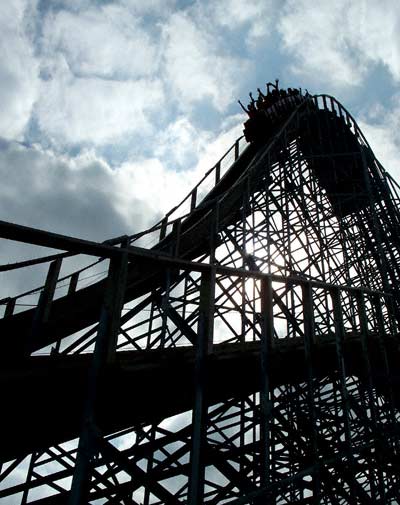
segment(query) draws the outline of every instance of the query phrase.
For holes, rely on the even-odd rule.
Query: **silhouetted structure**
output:
[[[43,289],[4,300],[6,313],[0,323],[2,338],[2,427],[0,445],[2,460],[0,498],[20,497],[21,503],[50,504],[104,503],[121,504],[324,504],[386,504],[399,502],[399,393],[398,382],[399,336],[400,220],[397,185],[380,165],[351,115],[333,97],[293,95],[289,90],[263,111],[258,104],[245,127],[248,146],[241,137],[178,206],[149,231],[98,244],[0,222],[1,237],[68,251],[43,260],[51,263]],[[103,259],[88,269],[65,276],[59,272],[68,255],[80,253]],[[32,295],[38,298],[33,308],[18,313],[15,309]],[[101,281],[89,275],[108,260],[109,266]],[[152,239],[153,246],[139,247]],[[97,280],[88,286],[81,280]]]

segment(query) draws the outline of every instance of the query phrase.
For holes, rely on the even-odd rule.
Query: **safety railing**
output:
[[[60,254],[52,254],[47,257],[24,261],[13,264],[0,266],[0,272],[6,272],[20,268],[33,267],[45,263],[62,261],[55,270],[50,263],[46,284],[26,291],[15,296],[7,297],[0,300],[3,310],[3,317],[9,318],[15,313],[30,309],[38,304],[42,292],[46,291],[47,282],[55,283],[52,293],[52,299],[56,299],[67,294],[71,294],[75,291],[104,279],[106,270],[102,267],[99,271],[99,263],[105,261],[102,257],[80,269],[62,276],[54,280],[54,270],[59,276],[64,258],[74,255],[74,251]],[[215,187],[224,176],[230,167],[239,157],[247,145],[243,137],[239,137],[215,165],[208,170],[203,177],[189,193],[157,223],[150,228],[139,233],[129,236],[118,237],[104,242],[110,245],[120,245],[123,240],[136,245],[142,246],[145,238],[145,247],[150,248],[154,246],[168,234],[196,208],[200,205],[205,196]],[[17,239],[33,244],[36,242],[29,242],[30,233],[28,228],[24,227],[24,237],[16,230]],[[3,223],[8,225],[6,230],[1,237],[13,239],[13,234],[10,228],[19,227],[10,223]],[[65,244],[65,249],[69,251],[73,243]],[[43,233],[38,241],[42,240],[47,232]]]

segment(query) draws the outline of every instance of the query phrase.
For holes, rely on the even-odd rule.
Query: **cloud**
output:
[[[60,62],[56,75],[51,79],[43,83],[41,96],[35,109],[40,130],[56,143],[67,144],[92,143],[97,145],[120,140],[127,135],[148,135],[152,128],[149,114],[155,111],[161,106],[164,94],[162,84],[159,80],[113,81],[93,77],[81,78],[75,78],[69,73],[67,68]]]
[[[351,53],[352,42],[351,37],[351,29],[347,30],[348,26],[347,9],[348,3],[343,0],[339,0],[333,4],[325,2],[320,3],[317,8],[304,0],[300,1],[289,0],[286,4],[278,26],[286,52],[294,59],[292,70],[296,73],[308,76],[316,79],[330,79],[342,85],[359,84],[365,71],[365,61],[359,61],[356,54]]]
[[[334,3],[322,2],[317,7],[304,0],[288,0],[282,12],[278,27],[287,56],[292,57],[292,72],[308,77],[314,81],[323,81],[342,86],[363,85],[363,80],[373,64],[384,64],[397,81],[400,77],[400,42],[397,35],[400,19],[398,3],[390,0],[378,3],[372,1],[356,0],[350,4],[344,0],[339,0]]]
[[[104,161],[98,158],[90,151],[75,158],[55,156],[52,152],[33,147],[29,148],[13,142],[3,142],[0,152],[0,172],[3,182],[0,189],[0,210],[2,219],[26,225],[83,237],[93,240],[102,240],[122,233],[138,231],[145,226],[150,213],[145,202],[137,199],[135,189],[120,184],[121,172],[112,170]],[[130,198],[131,209],[129,214],[121,214],[116,207],[116,202],[121,198]]]
[[[213,166],[232,143],[240,127],[233,116],[212,142],[201,141],[197,157],[188,169],[180,172],[169,170],[159,159],[152,157],[125,162],[114,169],[103,159],[99,158],[93,150],[87,150],[75,157],[63,156],[36,146],[28,147],[19,143],[0,140],[0,176],[3,182],[0,188],[0,213],[3,220],[86,238],[92,240],[103,240],[117,235],[141,231],[154,223],[155,219],[176,205],[206,171]],[[175,139],[168,138],[163,150],[171,149]],[[190,125],[192,137],[195,130]]]
[[[400,24],[400,14],[398,1],[388,0],[377,3],[370,0],[367,2],[359,0],[355,3],[352,3],[348,11],[347,15],[352,44],[362,55],[364,59],[370,63],[380,63],[385,65],[396,81],[400,81],[400,41],[398,35]]]
[[[400,180],[400,95],[398,94],[393,97],[388,109],[378,104],[370,108],[363,113],[358,123],[361,129],[372,149],[375,155],[385,168],[396,180]]]
[[[35,108],[35,121],[41,131],[53,145],[97,145],[125,142],[128,135],[148,135],[152,131],[150,115],[160,109],[165,100],[163,85],[156,72],[159,65],[158,47],[150,30],[143,28],[140,16],[135,15],[133,3],[125,2],[125,6],[116,3],[95,8],[82,8],[77,12],[63,9],[45,13],[40,43],[41,73],[43,77],[40,96]]]
[[[0,43],[0,48],[2,56],[0,63],[0,136],[10,139],[22,137],[24,130],[30,118],[32,107],[37,97],[39,88],[39,67],[30,41],[26,31],[25,2],[21,1],[3,3],[0,12],[0,28],[1,32]]]
[[[257,0],[250,2],[243,0],[220,0],[217,2],[212,2],[209,8],[212,9],[213,16],[217,23],[225,29],[232,30],[236,30],[244,27],[248,30],[245,38],[246,42],[253,45],[257,44],[259,40],[266,36],[271,29],[271,24],[275,10],[272,2],[264,0]]]
[[[231,147],[237,138],[241,137],[243,133],[243,118],[242,114],[235,114],[227,117],[222,124],[219,132],[208,142],[206,147],[199,155],[199,159],[195,170],[198,175],[199,180],[206,172],[220,160]],[[233,161],[232,157],[228,156],[223,164],[225,167]],[[242,145],[246,145],[245,140]]]
[[[223,113],[234,100],[247,63],[224,46],[220,25],[212,21],[212,13],[208,6],[206,29],[202,15],[205,11],[197,4],[174,12],[174,0],[161,4],[156,0],[145,6],[135,0],[120,0],[119,2],[96,4],[84,1],[70,3],[59,1],[52,5],[44,4],[37,10],[31,7],[30,26],[22,25],[24,8],[17,9],[20,15],[8,15],[19,19],[21,38],[26,46],[18,51],[30,61],[21,60],[21,71],[12,70],[13,83],[4,78],[7,102],[5,106],[3,136],[10,139],[17,138],[22,140],[25,127],[29,125],[26,138],[62,152],[84,149],[88,146],[111,158],[115,152],[140,152],[139,141],[149,149],[154,140],[164,145],[173,140],[183,144],[167,153],[162,146],[155,149],[157,154],[168,158],[182,166],[196,158],[202,142],[191,128],[195,118],[205,114],[203,106],[207,104],[209,112],[214,114],[213,127],[217,127]],[[254,8],[241,18],[240,24],[253,24],[258,11]],[[240,10],[239,0],[232,0],[232,13]],[[176,116],[176,107],[187,117]],[[162,125],[162,134],[156,132],[155,124],[158,128]],[[13,92],[18,79],[18,94]],[[117,153],[118,162],[123,158]],[[29,40],[27,33],[33,34]]]
[[[134,162],[125,162],[118,170],[117,188],[119,198],[115,205],[121,214],[128,215],[132,212],[132,196],[127,192],[126,188],[131,188],[132,192],[142,198],[148,207],[148,215],[160,217],[177,204],[186,191],[189,191],[192,173],[181,174],[175,171],[166,170],[163,164],[156,158],[150,158]]]
[[[63,54],[66,61],[72,73],[79,76],[93,76],[109,78],[120,80],[143,77],[154,72],[157,67],[158,53],[156,42],[150,34],[141,26],[140,19],[128,9],[115,4],[97,8],[86,9],[76,13],[64,10],[46,16],[42,39],[43,54],[52,59],[55,54]]]
[[[159,154],[165,155],[172,166],[174,158],[177,163],[182,163],[182,170],[176,170],[176,165],[170,169],[156,157],[122,164],[119,169],[118,183],[125,188],[132,188],[135,194],[146,202],[152,215],[160,217],[178,204],[211,167],[212,168],[221,157],[231,146],[236,139],[241,133],[241,125],[238,121],[238,116],[230,116],[224,124],[219,133],[211,138],[208,132],[198,131],[186,120],[178,120],[166,134],[160,138]],[[131,206],[130,197],[120,199],[118,206],[122,215],[129,215]],[[193,150],[188,149],[191,144],[195,144]],[[178,145],[178,153],[172,150]],[[177,136],[181,140],[181,144],[176,140]],[[124,194],[121,190],[120,195]]]
[[[131,10],[137,14],[143,15],[146,14],[154,14],[160,17],[168,15],[176,9],[177,1],[175,0],[148,0],[144,3],[143,0],[120,0],[120,4]]]
[[[246,66],[245,62],[239,58],[228,54],[221,48],[219,32],[215,31],[207,31],[208,25],[207,20],[196,19],[187,12],[177,12],[172,15],[164,26],[163,31],[165,50],[164,54],[165,68],[165,77],[171,90],[181,109],[187,112],[195,104],[203,100],[210,101],[214,108],[221,112],[234,100],[234,94],[238,86],[238,76],[245,72]]]
[[[210,132],[200,131],[196,129],[187,117],[181,116],[174,121],[170,123],[166,129],[160,133],[159,141],[156,147],[155,155],[163,159],[167,159],[171,165],[177,169],[184,168],[188,168],[191,164],[205,149],[207,144],[212,137]]]

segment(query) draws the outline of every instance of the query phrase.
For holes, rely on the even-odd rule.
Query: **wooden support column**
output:
[[[164,239],[166,235],[166,232],[168,224],[168,217],[166,217],[162,220],[161,225],[159,239],[160,241]]]
[[[371,498],[375,501],[381,500],[381,504],[386,502],[386,495],[383,471],[382,471],[384,460],[383,455],[384,451],[377,420],[378,416],[374,399],[374,392],[373,377],[370,359],[369,342],[370,337],[368,327],[368,319],[366,311],[363,293],[360,291],[356,291],[356,301],[358,314],[360,323],[361,343],[365,377],[367,385],[368,400],[368,404],[370,411],[371,425],[372,423],[375,449],[375,458],[377,463],[376,472],[376,484],[375,479],[371,479]],[[378,492],[380,497],[376,496]]]
[[[177,219],[173,224],[173,229],[172,233],[174,238],[173,245],[174,243],[174,248],[172,253],[174,257],[179,257],[180,244],[181,234],[181,219]]]
[[[73,273],[70,278],[70,281],[67,294],[70,295],[74,293],[75,293],[77,286],[80,272],[79,271]]]
[[[88,389],[86,403],[84,410],[82,426],[69,500],[69,505],[80,505],[87,504],[90,491],[91,463],[96,451],[96,438],[93,433],[93,427],[95,423],[95,407],[98,394],[100,373],[105,365],[113,361],[119,332],[121,313],[126,285],[128,257],[126,252],[121,252],[120,256],[111,260],[109,270],[104,299],[101,311],[94,352],[88,379]],[[121,245],[126,248],[126,243]]]
[[[352,445],[350,418],[350,408],[349,395],[346,383],[346,371],[344,357],[344,339],[345,333],[343,321],[343,314],[341,304],[340,292],[339,288],[331,288],[330,292],[333,304],[334,326],[335,330],[336,350],[339,378],[341,389],[341,396],[342,400],[341,405],[344,428],[345,444],[347,456],[347,464],[350,475],[350,494],[352,499],[356,504],[356,493],[355,484],[356,486],[354,463],[354,457]]]
[[[315,406],[315,393],[314,384],[313,357],[314,347],[316,343],[315,332],[315,326],[312,293],[312,285],[308,282],[302,283],[302,298],[304,325],[304,343],[305,359],[307,371],[307,397],[311,429],[311,450],[314,467],[312,475],[313,479],[313,493],[315,505],[320,504],[321,492],[318,441],[317,420],[317,414]]]
[[[195,187],[192,192],[191,194],[190,211],[192,211],[196,208],[197,200],[197,187]]]
[[[379,351],[383,366],[383,375],[384,385],[388,399],[389,409],[391,421],[394,427],[397,421],[395,414],[396,411],[395,406],[393,386],[393,374],[389,362],[389,358],[388,335],[385,326],[384,318],[382,310],[382,300],[379,295],[376,294],[372,296],[372,300],[376,321],[378,333]]]
[[[211,271],[202,273],[201,280],[198,331],[198,335],[196,345],[196,358],[194,374],[194,385],[195,389],[194,402],[192,425],[192,442],[190,458],[190,471],[188,497],[188,505],[202,505],[204,501],[204,476],[205,472],[204,461],[204,456],[207,442],[206,438],[207,434],[207,402],[206,398],[207,382],[207,357],[212,352],[213,340],[214,313],[215,293],[215,271],[213,268]]]
[[[7,303],[6,306],[4,314],[4,318],[6,319],[11,317],[13,315],[16,303],[16,298],[10,298]]]
[[[25,353],[28,357],[31,353],[32,343],[40,337],[40,333],[42,326],[48,319],[50,314],[51,306],[54,296],[60,270],[62,261],[62,258],[59,258],[49,264],[49,268],[44,287],[40,294],[39,300],[33,318],[31,332],[25,347]]]
[[[235,158],[235,162],[239,157],[239,140],[236,140],[234,148]]]
[[[264,277],[261,282],[261,349],[260,356],[261,374],[260,397],[261,420],[260,423],[260,486],[265,487],[269,486],[271,482],[270,475],[270,424],[272,409],[269,372],[270,374],[270,356],[272,348],[272,342],[274,335],[273,308],[273,301],[272,282],[270,277]]]

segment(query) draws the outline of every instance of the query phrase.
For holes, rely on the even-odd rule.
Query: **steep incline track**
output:
[[[291,453],[290,479],[307,464],[314,481],[301,484],[301,494],[284,496],[279,503],[305,499],[304,489],[314,490],[316,469],[322,456],[326,471],[337,470],[336,457],[369,450],[374,458],[380,423],[392,433],[398,433],[396,414],[400,400],[398,373],[400,321],[400,211],[396,185],[375,158],[352,116],[332,96],[306,97],[240,153],[235,143],[235,161],[221,178],[216,164],[214,186],[197,205],[196,188],[189,194],[190,210],[183,218],[160,223],[160,241],[148,251],[138,248],[135,243],[114,247],[116,261],[110,267],[108,278],[52,301],[52,294],[44,307],[13,314],[9,311],[0,322],[3,361],[0,376],[3,409],[7,414],[0,433],[0,451],[3,461],[22,458],[83,435],[82,416],[87,398],[92,398],[95,423],[105,435],[133,427],[139,430],[132,451],[140,447],[140,435],[170,417],[193,410],[193,418],[206,416],[208,407],[233,401],[240,404],[236,429],[253,426],[225,448],[222,443],[232,435],[229,418],[219,429],[223,436],[209,438],[207,467],[220,472],[228,483],[226,497],[216,494],[210,504],[236,497],[260,486],[263,448],[257,448],[272,426],[271,456],[277,482],[287,470]],[[130,475],[137,486],[149,487],[160,503],[186,503],[186,488],[176,501],[158,484],[168,477],[154,469],[151,483],[139,467]],[[195,472],[179,458],[197,458],[189,435],[182,437],[180,454],[167,471],[168,476],[195,480]],[[72,476],[77,450],[61,455],[65,467],[53,480]],[[163,465],[149,435],[149,454],[131,458]],[[97,471],[98,482],[92,496],[114,500],[114,492],[100,486],[102,471]],[[367,491],[354,489],[346,466],[344,493],[361,493],[365,503],[371,503]],[[197,436],[198,461],[203,438],[214,425],[203,420],[203,433]],[[0,488],[0,497],[26,491],[30,485],[21,484],[10,491]],[[386,471],[389,475],[397,458],[395,441]],[[104,458],[114,450],[104,437],[102,444]],[[321,469],[321,475],[334,496],[338,491]],[[96,338],[108,348],[92,354]],[[59,491],[63,504],[69,491],[53,485],[52,491]],[[36,353],[51,344],[56,346],[49,356]],[[292,448],[286,448],[290,433],[299,436]],[[113,469],[128,463],[119,458]],[[160,438],[169,430],[161,427]]]
[[[228,227],[240,218],[240,209],[244,191],[255,193],[260,184],[264,184],[268,174],[263,173],[266,159],[271,163],[278,162],[285,154],[280,148],[283,138],[297,138],[304,155],[312,158],[313,169],[330,198],[334,211],[343,214],[368,209],[368,201],[371,197],[366,190],[361,158],[368,158],[370,167],[374,160],[372,152],[355,123],[350,130],[350,116],[344,117],[345,109],[335,102],[339,109],[338,113],[316,107],[313,101],[309,100],[297,107],[284,124],[277,124],[274,136],[267,137],[261,145],[249,145],[233,164],[230,169],[203,200],[181,224],[179,240],[179,257],[192,261],[208,251],[214,209],[217,203],[221,226]],[[104,293],[105,281],[101,281],[88,287],[54,301],[48,321],[41,326],[40,339],[31,341],[30,348],[33,352],[88,326],[98,320]],[[133,300],[156,289],[163,280],[163,269],[155,267],[154,262],[139,258],[130,264],[125,301]],[[34,313],[32,309],[17,314],[7,319],[0,320],[0,330],[3,335],[13,335],[2,345],[5,354],[9,356],[22,353],[30,334]],[[398,240],[400,225],[399,211],[388,200],[387,231],[381,240]],[[375,192],[372,198],[380,200],[388,191],[388,184],[384,177],[374,169],[369,183]],[[172,231],[152,249],[154,251],[174,256],[176,236]],[[388,271],[394,285],[400,277],[398,265],[395,260]],[[327,166],[323,156],[335,152],[341,153],[331,157],[332,168]],[[373,221],[371,216],[367,233],[375,234]],[[377,258],[379,253],[371,244],[372,252]],[[359,160],[354,165],[354,154],[358,154]],[[343,231],[351,236],[351,230]],[[344,157],[343,152],[350,153]]]
[[[231,189],[243,176],[249,166],[255,163],[262,154],[253,146],[249,146],[232,166],[229,172],[182,224],[180,240],[179,258],[192,260],[207,251],[211,217],[210,209],[216,199],[228,192],[229,198],[220,210],[222,218],[228,222],[232,211],[237,201],[241,196],[241,189],[239,185],[235,191]],[[100,281],[69,296],[58,299],[53,302],[49,321],[43,326],[40,337],[40,341],[32,342],[31,348],[32,352],[63,338],[93,323],[98,319],[104,295],[105,281]],[[128,301],[150,292],[160,284],[163,269],[157,269],[152,261],[138,260],[129,266],[128,286],[124,300]],[[0,320],[0,330],[2,334],[13,334],[13,339],[5,344],[5,352],[10,355],[20,352],[23,347],[23,342],[28,338],[34,315],[34,308],[15,315],[9,319]],[[152,250],[170,255],[170,251],[173,246],[174,236],[171,232]]]

